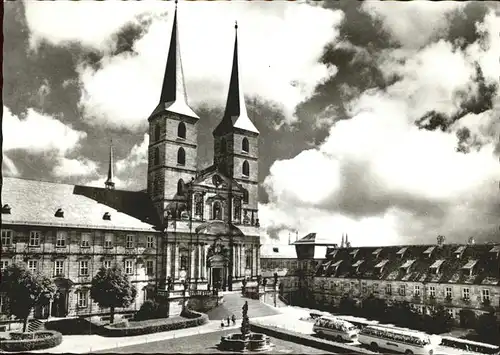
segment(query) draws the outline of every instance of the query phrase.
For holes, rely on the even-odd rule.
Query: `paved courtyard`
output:
[[[201,353],[205,354],[222,353],[231,353],[218,350],[216,346],[220,341],[221,336],[226,335],[230,333],[239,332],[239,329],[219,331],[203,334],[198,334],[179,338],[140,344],[118,348],[110,349],[101,353],[111,352],[116,353]],[[279,339],[271,338],[271,341],[274,346],[269,352],[262,352],[265,354],[287,353],[302,354],[322,354],[324,351],[314,348]]]

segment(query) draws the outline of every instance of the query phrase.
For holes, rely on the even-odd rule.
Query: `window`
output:
[[[2,246],[10,246],[12,243],[12,231],[10,230],[2,230],[1,233],[1,239],[0,241]]]
[[[247,269],[251,268],[252,266],[252,251],[249,249],[248,248],[245,252],[245,264]]]
[[[491,300],[490,299],[490,290],[488,289],[483,289],[482,292],[482,300],[483,302]]]
[[[194,198],[195,214],[196,217],[202,217],[203,213],[203,199],[201,194],[195,194]]]
[[[88,291],[86,290],[79,290],[77,293],[77,306],[80,308],[86,308],[88,305]]]
[[[242,175],[247,176],[248,178],[250,171],[250,169],[248,161],[245,160],[243,163],[242,168]]]
[[[187,270],[188,266],[188,252],[186,249],[182,249],[181,251],[180,249],[180,270]]]
[[[40,232],[36,231],[31,231],[30,233],[29,242],[29,246],[40,246]]]
[[[56,260],[54,263],[54,276],[59,276],[63,275],[64,265],[64,261],[60,260]]]
[[[32,273],[36,273],[38,270],[38,261],[36,260],[29,260],[28,263],[28,270]]]
[[[242,151],[246,153],[250,152],[249,151],[249,142],[247,138],[245,136],[242,141]]]
[[[222,220],[222,210],[221,205],[219,201],[215,201],[213,204],[213,213],[212,219],[217,220]]]
[[[134,247],[134,236],[132,235],[127,235],[126,238],[126,248],[130,248],[129,249]]]
[[[154,237],[155,236],[147,236],[147,240],[146,245],[147,248],[155,248]]]
[[[180,147],[177,154],[177,164],[180,165],[184,166],[185,165],[186,157],[185,150],[181,147]]]
[[[88,233],[82,233],[81,238],[81,242],[80,246],[83,247],[90,247],[90,234]]]
[[[391,295],[392,293],[392,286],[393,285],[389,284],[387,285],[386,286],[386,294]]]
[[[5,313],[6,311],[5,306],[6,302],[5,295],[1,294],[0,295],[0,313]]]
[[[182,196],[184,195],[184,183],[182,179],[179,179],[177,185],[177,195]]]
[[[146,274],[149,275],[154,275],[154,261],[152,260],[147,260],[146,263]]]
[[[241,218],[241,200],[239,199],[234,199],[234,210],[233,219],[237,221],[239,221]]]
[[[111,268],[111,264],[112,264],[111,260],[104,260],[103,262],[103,266],[105,269],[109,269]]]
[[[113,234],[109,233],[106,233],[105,236],[104,244],[104,248],[112,248],[113,246]]]
[[[66,241],[67,233],[64,231],[57,231],[56,240],[56,247],[65,247],[66,245]]]
[[[445,291],[446,297],[447,298],[451,299],[452,297],[452,288],[450,287],[446,287]]]
[[[159,141],[160,139],[161,133],[161,129],[160,124],[156,124],[154,128],[154,133],[155,141]]]
[[[405,285],[401,285],[400,284],[399,289],[398,291],[400,296],[406,296],[406,289]]]
[[[8,267],[9,263],[9,261],[7,260],[1,260],[0,263],[0,271],[2,271]]]
[[[160,163],[160,151],[158,147],[157,146],[154,150],[154,165],[159,165]]]
[[[420,296],[420,285],[414,285],[414,296]]]
[[[180,139],[181,138],[185,139],[186,137],[186,124],[185,126],[184,122],[180,122],[178,126],[177,135]]]
[[[133,260],[125,260],[125,274],[130,275],[134,274],[133,273]]]
[[[470,289],[468,288],[463,288],[462,293],[462,295],[464,300],[469,300],[470,298]]]
[[[82,260],[80,261],[79,270],[79,275],[82,276],[88,276],[89,274],[89,264],[88,260]]]
[[[429,295],[431,298],[435,298],[436,294],[436,290],[435,286],[430,286],[429,289]]]

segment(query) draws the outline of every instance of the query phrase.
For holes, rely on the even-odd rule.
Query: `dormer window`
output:
[[[410,271],[412,265],[414,264],[415,260],[408,260],[399,268],[402,270],[406,273],[408,274]]]
[[[109,220],[107,221],[111,220],[111,216],[109,212],[105,212],[103,216],[103,220]]]
[[[462,256],[466,248],[466,246],[461,246],[454,251],[454,255],[455,255],[457,259],[460,259]]]
[[[338,252],[339,251],[335,249],[333,250],[329,253],[328,252],[327,257],[333,260],[333,258],[334,260]]]
[[[379,248],[375,250],[372,254],[375,258],[376,259],[378,258],[382,250],[382,248]]]
[[[353,259],[355,259],[357,255],[357,254],[359,251],[359,249],[356,249],[354,250],[349,253]]]
[[[406,247],[404,247],[400,249],[397,253],[397,255],[399,255],[402,259],[404,256],[404,255],[406,252],[408,248]]]
[[[380,262],[375,266],[375,270],[378,274],[382,274],[385,266],[388,262],[390,260],[385,259]]]
[[[496,258],[498,258],[500,254],[500,245],[496,245],[498,246],[494,246],[489,252],[491,256],[491,257]]]
[[[2,214],[11,214],[11,206],[10,208],[9,204],[5,204],[4,206],[3,204],[2,210]]]
[[[469,260],[466,265],[463,266],[462,269],[464,272],[469,274],[469,276],[473,276],[474,268],[476,266],[477,262],[477,260]]]
[[[427,248],[424,252],[423,254],[427,257],[430,258],[432,257],[432,254],[435,248],[434,246]]]
[[[273,252],[275,253],[279,253],[279,248],[277,247],[273,247]]]
[[[357,260],[359,261],[355,261],[357,262],[352,265],[352,266],[356,271],[356,273],[358,273],[361,265],[364,261],[362,260]]]
[[[429,270],[431,274],[433,274],[438,275],[440,270],[441,265],[443,264],[445,260],[441,259],[436,261],[430,266]]]
[[[60,207],[55,213],[55,217],[62,218],[64,218],[64,212]]]
[[[338,271],[339,267],[342,262],[342,260],[338,260],[340,261],[335,262],[331,267],[333,271],[331,275],[335,277]]]

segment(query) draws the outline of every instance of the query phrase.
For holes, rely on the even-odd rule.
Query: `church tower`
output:
[[[258,155],[259,132],[248,116],[240,79],[238,51],[237,24],[235,24],[235,41],[231,76],[226,106],[223,118],[213,132],[214,140],[214,163],[221,172],[237,181],[249,193],[245,194],[242,206],[244,223],[258,225]]]
[[[159,103],[149,118],[149,134],[150,140],[148,150],[148,175],[147,190],[159,213],[162,218],[166,216],[168,206],[175,206],[180,209],[179,213],[186,207],[182,203],[185,199],[183,191],[183,185],[196,176],[197,160],[197,123],[199,119],[198,115],[189,107],[188,103],[181,58],[177,18],[177,2],[176,2],[169,50]]]

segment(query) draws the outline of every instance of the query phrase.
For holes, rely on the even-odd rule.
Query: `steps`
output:
[[[27,330],[28,332],[32,332],[37,331],[43,328],[43,322],[37,319],[34,319],[28,322]]]
[[[224,302],[220,305],[209,311],[207,314],[210,320],[220,320],[235,315],[236,319],[242,319],[242,308],[246,300],[248,303],[248,316],[251,318],[267,316],[278,314],[281,313],[274,308],[256,300],[245,298],[239,293],[224,294]]]

